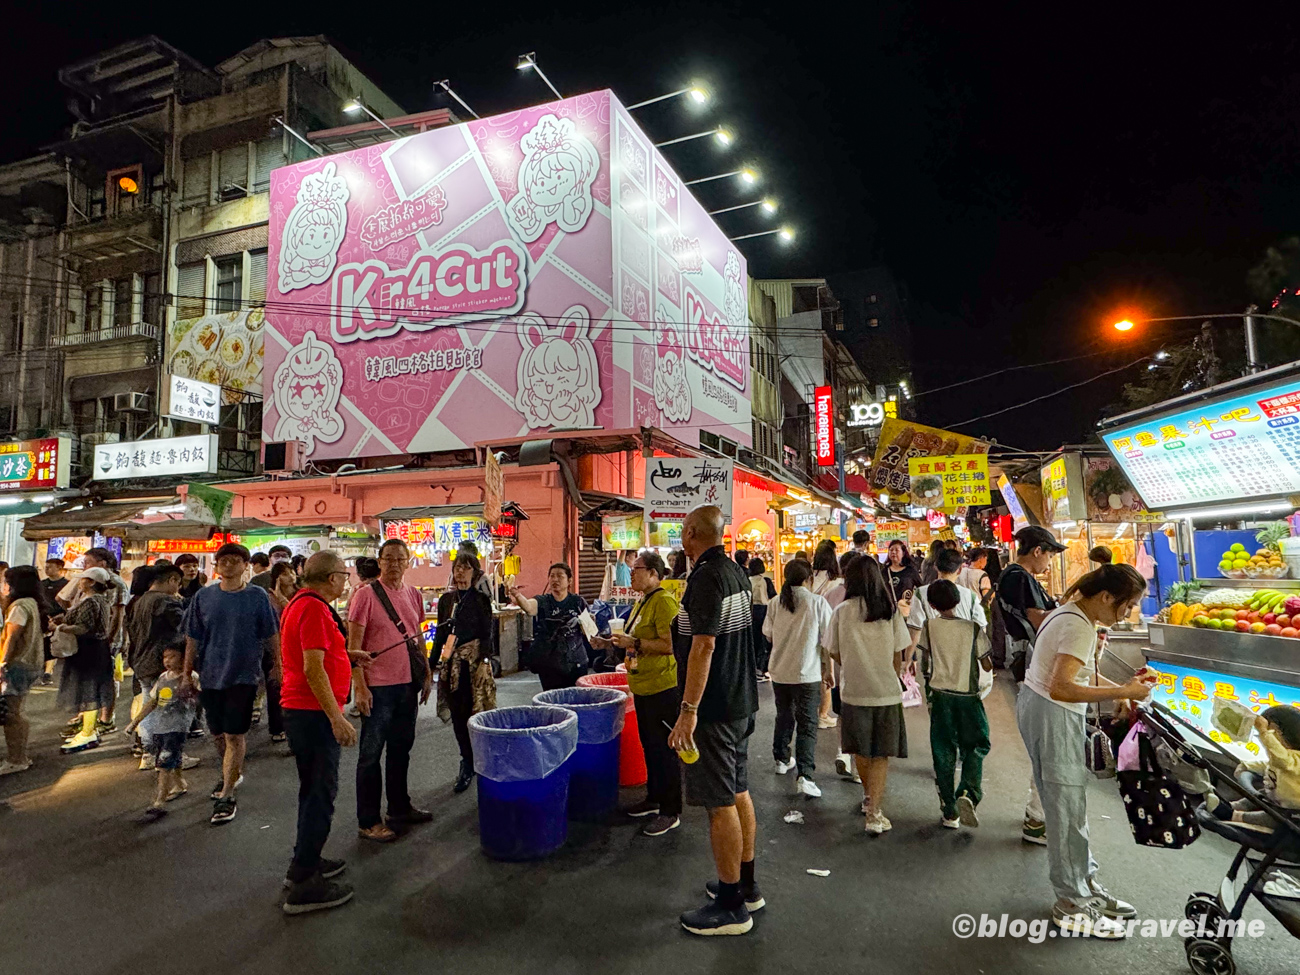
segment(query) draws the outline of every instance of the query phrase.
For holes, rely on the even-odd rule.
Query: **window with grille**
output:
[[[271,171],[286,164],[282,135],[275,135],[257,143],[255,147],[255,168],[254,183],[250,190],[255,193],[267,192],[269,188]]]
[[[132,321],[133,294],[132,279],[130,277],[113,281],[113,326],[128,326]]]
[[[250,279],[249,284],[249,303],[255,305],[265,305],[268,253],[266,248],[249,252]]]
[[[238,311],[241,307],[243,302],[243,253],[222,258],[215,262],[216,275],[215,288],[215,311],[220,312]]]
[[[218,157],[219,172],[218,187],[218,194],[233,186],[248,190],[248,144],[244,143],[221,151]]]

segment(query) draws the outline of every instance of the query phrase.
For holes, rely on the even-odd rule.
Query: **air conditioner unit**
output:
[[[137,392],[128,392],[114,394],[114,412],[129,412],[142,413],[151,411],[151,398],[149,394]]]
[[[247,197],[249,192],[246,188],[238,184],[229,184],[221,188],[218,195],[220,202],[226,202]]]
[[[297,472],[303,469],[306,458],[306,444],[299,441],[285,441],[281,442],[262,442],[262,462],[263,470],[268,473],[281,472]]]
[[[84,445],[90,445],[94,446],[121,442],[120,434],[116,432],[96,432],[82,435],[81,440]]]

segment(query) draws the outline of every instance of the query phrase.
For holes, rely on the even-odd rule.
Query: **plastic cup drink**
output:
[[[611,635],[622,634],[624,631],[624,627],[625,621],[621,618],[612,618],[609,623]]]
[[[692,747],[688,749],[676,750],[681,761],[685,764],[694,764],[700,758],[698,748]],[[663,724],[671,731],[673,727],[664,720]]]

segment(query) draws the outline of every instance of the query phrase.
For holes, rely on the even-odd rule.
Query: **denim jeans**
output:
[[[772,683],[776,708],[773,744],[773,756],[777,761],[789,761],[791,754],[791,739],[795,736],[795,757],[798,775],[810,777],[815,770],[815,753],[818,731],[818,720],[821,696],[821,682],[798,684]]]
[[[291,750],[296,760],[299,782],[296,844],[288,875],[290,882],[299,883],[310,878],[318,868],[323,848],[329,835],[338,787],[338,772],[340,749],[326,715],[320,711],[296,709],[283,709],[283,719]]]
[[[361,829],[368,829],[381,821],[381,793],[386,791],[389,816],[403,816],[411,810],[408,788],[408,772],[411,748],[414,744],[419,688],[415,683],[371,687],[372,702],[370,715],[362,718],[356,779],[358,823]],[[380,769],[381,756],[385,767]]]

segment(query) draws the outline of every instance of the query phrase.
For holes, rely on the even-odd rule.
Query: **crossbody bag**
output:
[[[398,614],[381,582],[374,580],[370,586],[390,620],[403,638],[410,658],[412,681],[421,684],[429,673],[429,662],[423,647],[421,637],[410,634],[404,622]]]

